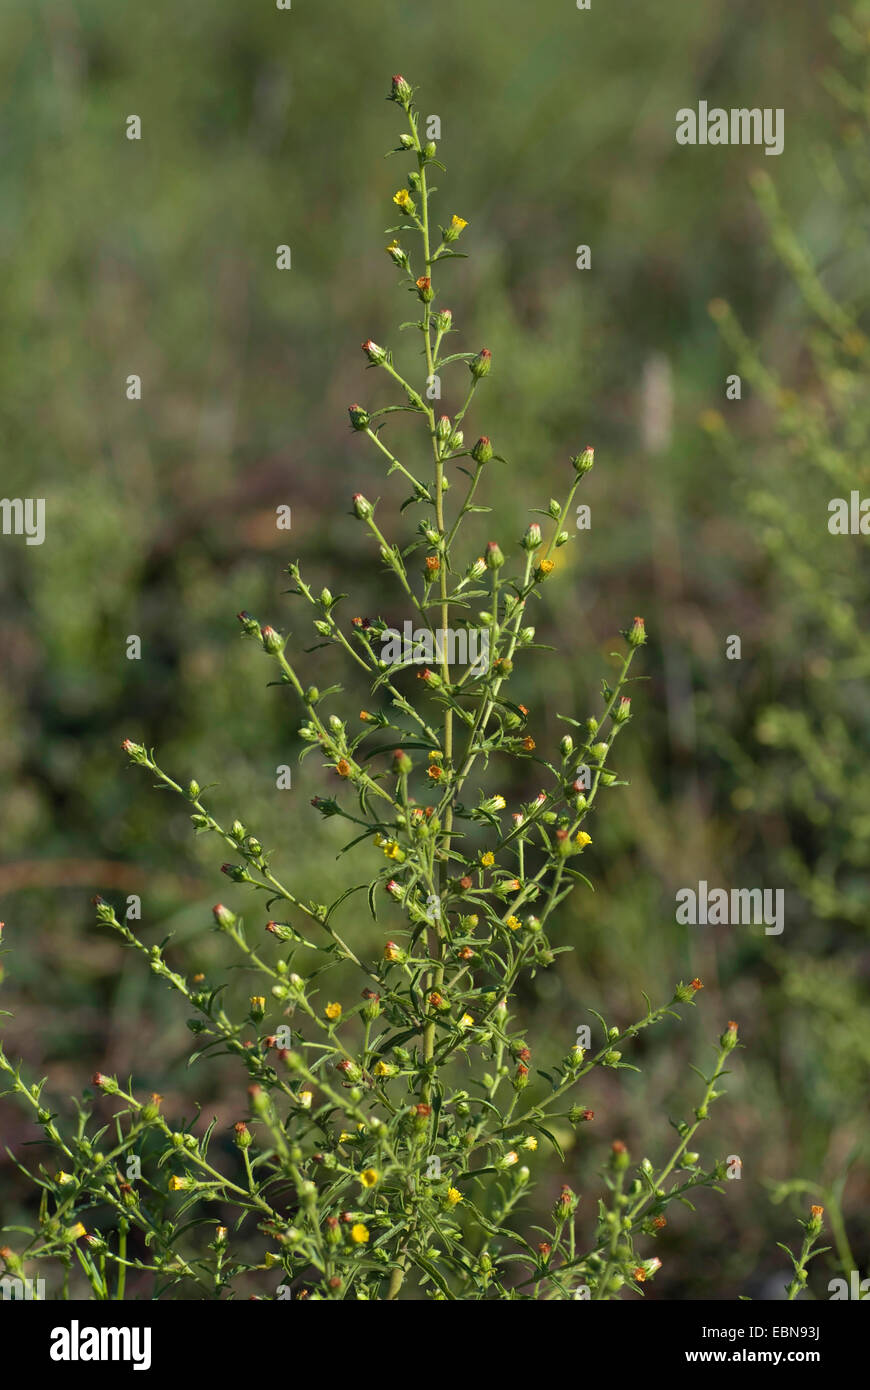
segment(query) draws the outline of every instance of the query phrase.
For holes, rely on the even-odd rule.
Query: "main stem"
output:
[[[429,405],[427,412],[434,461],[436,526],[442,542],[445,535],[443,461],[436,431],[434,406]],[[445,686],[451,684],[446,635],[449,624],[447,561],[446,549],[442,544],[439,573],[441,652],[440,674]],[[426,276],[431,280],[432,263],[426,170],[414,116],[408,113],[418,156],[422,205],[422,238]],[[430,989],[437,990],[443,982],[442,933],[439,902],[439,909],[429,930],[429,953],[438,963],[430,976]],[[439,900],[443,893],[444,870],[449,857],[454,808],[449,802],[444,815],[444,846],[439,867]],[[434,377],[435,369],[430,332],[431,315],[429,301],[423,301],[423,330],[428,380]],[[452,772],[453,740],[453,712],[449,708],[445,711],[443,735],[444,766],[449,776]],[[424,1061],[431,1062],[434,1051],[435,1025],[431,1021],[424,1030]],[[429,1100],[430,1082],[427,1076],[422,1089],[424,1102]]]

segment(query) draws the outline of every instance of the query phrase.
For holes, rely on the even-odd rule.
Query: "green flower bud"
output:
[[[490,371],[492,354],[488,349],[482,348],[469,364],[470,371],[475,379],[479,379],[487,375]]]
[[[472,448],[471,455],[475,462],[482,465],[490,461],[493,456],[493,451],[490,439],[486,436],[481,436]]]
[[[284,650],[285,641],[275,629],[270,626],[267,626],[261,629],[261,638],[264,650],[270,654],[278,654]]]
[[[491,541],[487,544],[486,551],[486,561],[487,567],[491,570],[497,570],[503,566],[504,562],[504,556],[497,542]]]

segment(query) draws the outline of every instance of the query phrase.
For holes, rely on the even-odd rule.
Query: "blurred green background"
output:
[[[688,1068],[732,1017],[746,1046],[700,1145],[704,1159],[739,1154],[743,1178],[671,1219],[656,1248],[665,1265],[650,1298],[774,1297],[805,1194],[777,1204],[773,1184],[797,1178],[840,1190],[855,1265],[868,1266],[867,1092],[870,1063],[870,726],[867,538],[829,535],[827,501],[870,486],[867,372],[870,5],[787,0],[576,6],[569,0],[307,2],[118,6],[103,0],[11,0],[0,22],[0,251],[3,255],[0,453],[4,497],[46,497],[46,544],[0,537],[0,914],[6,922],[5,1041],[63,1104],[98,1066],[165,1093],[167,1111],[189,1113],[195,1099],[226,1128],[245,1106],[241,1078],[207,1062],[187,1072],[185,1017],[139,965],[93,926],[89,897],[140,895],[148,944],[172,932],[186,968],[218,966],[224,945],[208,932],[211,903],[244,901],[219,873],[220,846],[192,839],[186,812],[125,767],[121,738],[147,742],[174,777],[212,783],[215,814],[254,827],[302,898],[360,880],[352,858],[335,863],[342,836],[307,805],[331,785],[313,757],[298,768],[298,713],[254,647],[238,641],[239,608],[290,632],[297,654],[316,640],[282,568],[298,557],[310,585],[354,592],[347,612],[409,617],[348,508],[353,491],[381,497],[388,535],[417,524],[347,421],[347,403],[385,404],[385,384],[364,373],[358,342],[370,336],[415,362],[395,326],[409,311],[383,247],[405,165],[381,156],[396,143],[400,113],[382,100],[396,71],[419,86],[418,109],[442,119],[439,218],[466,217],[462,260],[443,268],[461,350],[491,347],[495,366],[468,420],[512,465],[488,478],[495,516],[470,529],[469,559],[494,532],[505,549],[569,479],[568,455],[593,442],[597,466],[583,487],[593,526],[562,552],[536,620],[539,639],[560,648],[520,662],[514,684],[544,749],[560,736],[555,713],[592,714],[618,629],[642,612],[650,635],[619,766],[632,783],[601,798],[584,866],[597,886],[566,903],[555,938],[576,948],[524,989],[521,1002],[538,1065],[566,1053],[591,1007],[623,1025],[697,974],[706,986],[689,1021],[651,1034],[636,1052],[643,1073],[605,1073],[582,1092],[597,1114],[560,1164],[538,1152],[542,1210],[567,1177],[584,1195],[591,1234],[598,1167],[613,1136],[658,1159],[696,1092]],[[676,925],[673,893],[698,882],[786,890],[785,933]],[[760,147],[684,148],[674,143],[675,111],[698,103],[785,109],[785,152],[772,159]],[[345,679],[339,710],[353,720],[364,694],[329,651],[308,657],[311,680]],[[2,1141],[20,1154],[37,1133],[22,1112],[0,1100]],[[33,1198],[4,1157],[2,1222],[15,1221]],[[377,950],[384,933],[362,908],[344,915],[357,950]],[[445,379],[444,409],[456,410],[465,381]],[[829,1256],[815,1263],[812,1287],[825,1298]],[[275,768],[293,764],[293,790],[276,790]],[[742,374],[742,400],[725,400],[725,377]],[[505,795],[535,793],[503,768]],[[276,270],[277,245],[291,245],[292,271]],[[142,401],[125,399],[129,374],[142,376]],[[290,534],[274,525],[280,504],[293,508]],[[592,270],[575,269],[578,244],[591,246]],[[728,635],[742,637],[742,660],[725,659]],[[142,118],[142,140],[124,138],[128,115]],[[142,660],[126,659],[128,635],[142,637]]]

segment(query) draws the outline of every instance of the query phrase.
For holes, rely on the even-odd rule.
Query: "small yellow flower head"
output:
[[[503,1161],[506,1166],[511,1166],[519,1161],[516,1151],[512,1150],[505,1154]]]
[[[373,1168],[367,1168],[360,1173],[360,1181],[363,1187],[369,1189],[375,1186],[379,1179],[379,1173]]]
[[[352,1226],[350,1234],[353,1242],[358,1245],[366,1244],[369,1240],[370,1234],[368,1229],[363,1222],[357,1222]]]
[[[61,1169],[56,1176],[56,1181],[62,1185],[70,1183],[74,1180],[72,1176]]]
[[[394,1075],[398,1068],[393,1064],[388,1063],[381,1060],[374,1066],[374,1075],[381,1077],[388,1077]]]
[[[523,1142],[522,1146],[525,1150],[533,1152],[537,1150],[538,1146],[538,1142],[537,1137],[530,1135]]]
[[[464,1013],[459,1021],[459,1027],[463,1029],[470,1027],[474,1024],[474,1017],[468,1013]]]
[[[190,1179],[186,1177],[173,1175],[169,1180],[168,1187],[170,1192],[175,1192],[185,1190],[193,1185]]]
[[[508,927],[513,931],[518,930],[521,926],[521,922],[519,918],[514,915],[510,915],[505,920]]]
[[[505,809],[506,803],[505,798],[500,794],[496,794],[490,798],[493,810],[499,811]]]
[[[298,1096],[298,1101],[301,1107],[306,1110],[311,1109],[313,1098],[313,1092],[309,1089],[301,1091]]]
[[[460,233],[467,225],[467,220],[463,219],[454,213],[451,220],[451,226]]]
[[[346,1131],[342,1131],[339,1135],[339,1143],[343,1143],[355,1138],[355,1136],[350,1133]]]
[[[450,1187],[447,1192],[446,1197],[446,1201],[451,1207],[457,1205],[462,1202],[463,1196],[461,1192],[454,1187]]]
[[[325,1010],[326,1017],[331,1021],[337,1021],[341,1018],[342,1012],[342,1007],[340,1003],[336,1002],[331,1002],[326,1005]]]
[[[77,1222],[67,1230],[66,1234],[70,1240],[76,1240],[88,1234],[85,1227],[81,1222]]]
[[[811,1216],[815,1219],[821,1219],[824,1212],[824,1206],[814,1205],[811,1208]]]
[[[262,1017],[265,1011],[265,1007],[266,1001],[264,996],[250,996],[250,1004],[251,1012]]]
[[[414,211],[414,204],[408,189],[399,189],[393,196],[393,201],[404,213],[409,214]]]
[[[582,849],[588,844],[592,842],[592,837],[586,832],[580,829],[575,836],[575,843]]]
[[[495,862],[493,852],[487,851],[480,856],[480,865],[485,868],[491,867]]]
[[[542,559],[538,567],[538,571],[541,576],[545,577],[551,573],[555,567],[555,562],[550,559]]]

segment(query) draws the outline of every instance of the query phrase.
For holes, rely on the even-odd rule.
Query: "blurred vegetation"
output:
[[[237,633],[236,610],[246,607],[308,646],[316,639],[288,596],[284,565],[299,557],[309,583],[368,588],[371,612],[401,623],[407,615],[348,511],[352,491],[395,498],[347,428],[346,404],[366,397],[359,340],[383,340],[400,309],[383,249],[396,168],[378,157],[393,135],[392,110],[379,100],[395,70],[419,83],[421,111],[440,115],[452,210],[467,218],[471,260],[453,265],[464,326],[495,354],[486,398],[470,423],[512,461],[511,485],[498,500],[498,539],[510,542],[585,442],[597,445],[588,494],[594,520],[551,582],[537,634],[564,654],[517,678],[540,745],[557,737],[556,706],[587,715],[615,631],[640,611],[652,636],[623,754],[632,786],[607,800],[587,856],[597,891],[568,901],[561,934],[576,947],[523,996],[537,1059],[566,1052],[591,1007],[622,1024],[635,1016],[642,989],[664,1002],[678,977],[705,981],[692,1022],[637,1050],[644,1079],[602,1078],[585,1098],[599,1119],[568,1154],[568,1179],[589,1195],[610,1137],[657,1158],[691,1095],[685,1062],[732,1017],[745,1044],[703,1150],[742,1156],[744,1177],[659,1238],[664,1269],[650,1297],[769,1297],[792,1226],[773,1185],[796,1177],[841,1194],[853,1257],[864,1271],[870,1258],[866,1115],[870,1028],[870,819],[867,540],[828,534],[828,500],[868,486],[868,231],[870,5],[747,1],[577,10],[566,0],[444,0],[430,11],[395,0],[297,2],[290,13],[223,0],[181,10],[161,0],[132,11],[100,0],[13,0],[1,18],[0,252],[16,269],[3,283],[2,495],[47,498],[46,544],[0,543],[0,805],[0,914],[6,921],[6,1040],[62,1101],[98,1067],[164,1092],[167,1112],[200,1105],[226,1129],[244,1107],[217,1064],[183,1070],[187,1031],[172,1001],[92,923],[89,896],[141,894],[146,941],[172,934],[185,966],[207,970],[222,946],[207,930],[212,901],[235,902],[209,844],[192,840],[185,814],[126,775],[122,737],[151,744],[174,776],[219,782],[214,806],[284,845],[282,870],[303,898],[356,877],[307,800],[329,788],[314,758],[298,768],[297,713]],[[698,101],[785,108],[785,153],[769,160],[758,147],[680,148],[673,139],[675,110]],[[698,883],[786,888],[785,933],[675,924],[674,891]],[[37,1132],[9,1102],[0,1101],[3,1143],[18,1152]],[[2,1222],[33,1197],[6,1165]],[[384,931],[359,912],[357,949],[376,949]],[[319,684],[339,674],[329,653],[310,658]],[[293,791],[276,790],[275,768],[293,764]],[[293,271],[275,269],[275,246],[292,246]],[[742,374],[742,400],[725,400],[725,377]],[[125,399],[128,374],[142,375],[143,401]],[[574,268],[578,243],[592,247],[592,271]],[[127,635],[142,637],[142,661],[125,659]],[[728,635],[742,636],[742,661],[725,659]],[[142,117],[142,141],[124,138],[131,113]],[[279,505],[292,506],[292,532],[275,527]]]

